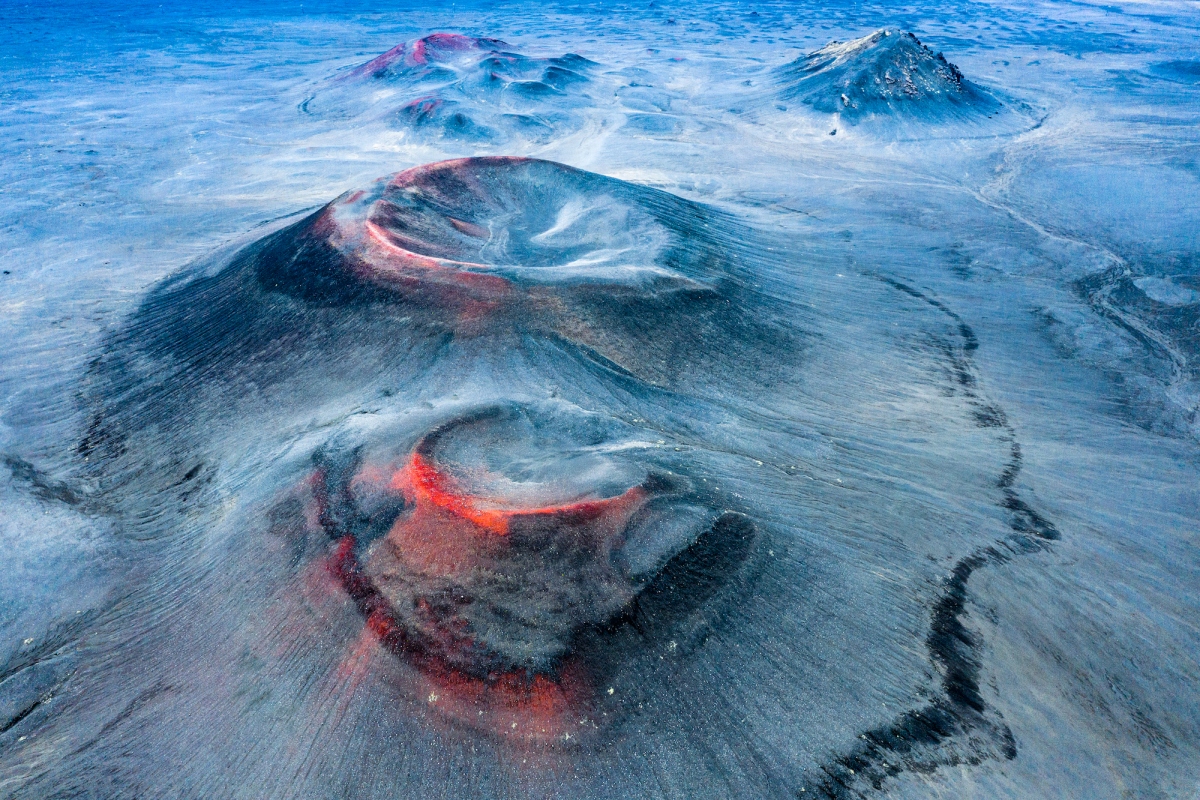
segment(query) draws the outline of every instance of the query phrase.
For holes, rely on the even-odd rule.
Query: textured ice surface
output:
[[[1200,780],[1198,583],[1200,324],[1197,13],[1189,4],[748,7],[662,2],[610,9],[542,4],[395,8],[264,5],[239,13],[180,6],[47,4],[7,9],[0,37],[0,250],[5,350],[0,362],[0,537],[0,795],[7,797],[1194,797]]]

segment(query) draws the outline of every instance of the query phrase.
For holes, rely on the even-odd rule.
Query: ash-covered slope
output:
[[[0,664],[14,718],[0,734],[0,776],[6,796],[437,797],[453,777],[453,797],[652,797],[663,783],[657,764],[685,797],[838,797],[938,765],[1012,760],[1016,752],[1003,715],[984,692],[982,639],[965,625],[972,573],[1047,548],[1058,532],[1018,494],[1019,446],[974,373],[975,333],[944,304],[901,282],[863,281],[849,304],[844,282],[813,279],[784,241],[714,209],[662,191],[540,159],[463,158],[407,169],[164,281],[101,346],[77,389],[81,418],[48,467],[12,461],[32,491],[109,518],[126,553],[116,602],[81,632],[77,660]],[[808,278],[798,300],[779,290],[781,273]],[[719,752],[755,768],[731,772]]]
[[[1000,110],[1001,104],[992,94],[967,80],[959,69],[940,53],[934,53],[910,32],[885,28],[849,42],[833,42],[780,68],[777,73],[782,97],[804,103],[819,111],[839,114],[851,123],[870,116],[917,118],[935,120],[951,118],[986,118]]]
[[[353,70],[306,101],[302,108],[307,112],[336,117],[361,117],[381,119],[389,125],[425,139],[445,138],[477,144],[503,144],[519,140],[543,142],[579,127],[578,109],[591,103],[587,91],[594,82],[596,63],[572,53],[546,58],[531,57],[514,51],[500,39],[467,37],[459,34],[436,33],[422,39],[401,44]]]

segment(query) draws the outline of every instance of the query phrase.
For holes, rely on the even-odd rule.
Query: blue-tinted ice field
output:
[[[543,3],[188,5],[16,1],[0,7],[0,793],[12,798],[1196,798],[1200,788],[1200,12],[1192,2],[879,4]]]

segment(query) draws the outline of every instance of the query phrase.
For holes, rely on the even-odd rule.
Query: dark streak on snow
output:
[[[1055,525],[1022,499],[1014,486],[1022,464],[1021,448],[1003,410],[985,398],[979,390],[973,359],[979,341],[971,328],[947,305],[895,279],[876,275],[889,286],[940,311],[956,325],[958,343],[943,343],[941,347],[956,385],[972,409],[972,415],[978,427],[999,429],[999,439],[1010,446],[1010,458],[996,485],[1002,492],[1001,506],[1011,512],[1009,523],[1012,534],[959,560],[944,581],[942,596],[933,608],[926,648],[942,676],[941,694],[921,709],[904,712],[893,723],[863,732],[856,747],[831,759],[803,782],[795,797],[855,798],[882,789],[886,780],[904,772],[929,774],[944,766],[975,765],[992,758],[1014,759],[1017,753],[1015,738],[997,710],[988,707],[979,687],[983,641],[967,625],[968,582],[976,570],[1005,563],[1015,556],[1037,552],[1061,536]]]
[[[51,479],[29,462],[16,456],[8,455],[3,458],[5,464],[11,471],[14,481],[28,485],[32,494],[42,500],[60,502],[69,506],[78,506],[85,500],[78,492],[65,483]]]

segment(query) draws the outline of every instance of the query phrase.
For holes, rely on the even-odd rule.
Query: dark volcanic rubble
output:
[[[910,32],[886,28],[847,42],[833,41],[823,47],[780,68],[777,73],[782,98],[799,101],[819,111],[839,114],[850,122],[873,116],[904,116],[935,120],[950,117],[987,117],[1001,106],[991,94],[967,80],[959,69],[940,53],[934,53]]]

